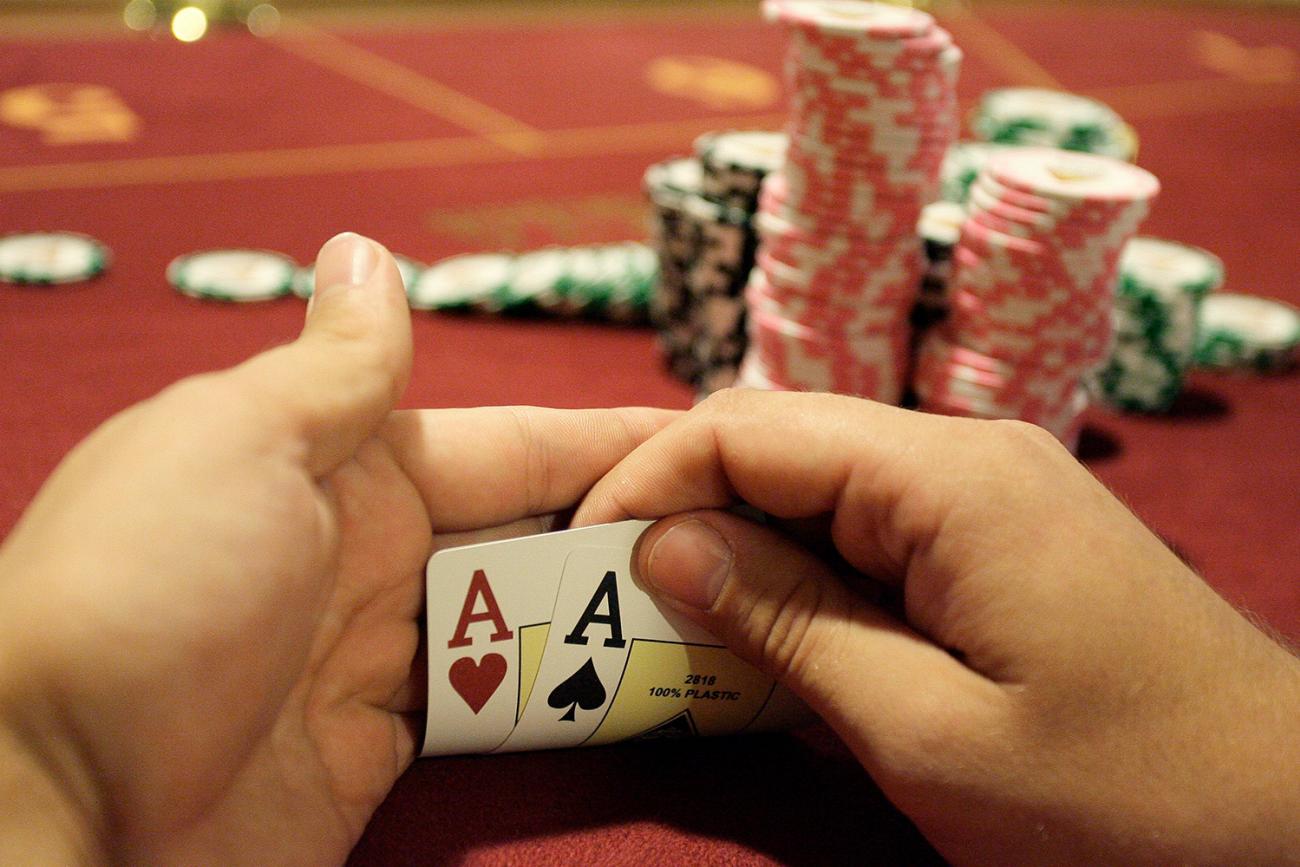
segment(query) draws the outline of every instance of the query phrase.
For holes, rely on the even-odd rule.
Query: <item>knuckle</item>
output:
[[[516,425],[522,456],[524,505],[527,514],[531,515],[542,511],[549,497],[549,489],[551,485],[551,470],[550,449],[545,438],[537,436],[531,416],[522,407],[509,407],[507,411]]]
[[[1059,454],[1064,448],[1057,439],[1042,427],[1023,421],[1006,419],[989,421],[986,426],[986,430],[992,433],[993,440],[1000,447],[1015,456],[1021,457],[1026,456],[1043,457]]]
[[[731,415],[741,410],[752,398],[752,393],[744,389],[730,388],[724,388],[713,392],[697,405],[694,412],[703,415]]]
[[[749,602],[738,621],[744,633],[742,640],[754,653],[772,675],[780,680],[807,683],[816,678],[820,667],[825,663],[837,643],[836,635],[845,619],[835,614],[826,588],[822,582],[798,578],[781,593],[757,597]]]

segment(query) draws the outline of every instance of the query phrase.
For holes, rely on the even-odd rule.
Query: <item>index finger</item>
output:
[[[417,489],[430,516],[433,531],[441,533],[494,527],[524,518],[571,508],[600,478],[638,446],[681,414],[677,411],[643,408],[564,410],[529,407],[488,407],[484,408],[404,411],[393,413],[379,433]]]
[[[989,423],[927,415],[856,398],[834,395],[737,390],[717,393],[634,451],[592,489],[575,515],[574,526],[628,518],[657,518],[692,510],[724,507],[742,501],[785,520],[832,514],[831,535],[838,550],[851,565],[881,579],[901,579],[915,547],[936,536],[958,485],[976,483],[991,465],[979,456]]]

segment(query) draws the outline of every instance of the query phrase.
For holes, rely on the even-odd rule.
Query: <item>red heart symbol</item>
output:
[[[475,714],[479,712],[498,688],[506,674],[507,666],[505,658],[498,653],[488,653],[477,663],[470,657],[462,657],[453,662],[448,673],[450,683]]]

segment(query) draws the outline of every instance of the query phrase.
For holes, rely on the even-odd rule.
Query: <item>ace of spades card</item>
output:
[[[606,545],[628,553],[650,521],[629,521],[436,551],[427,566],[428,715],[422,756],[490,752],[508,738],[529,698],[532,682],[539,668],[566,558],[577,545]],[[585,693],[577,707],[593,700]]]
[[[497,751],[504,752],[606,743],[638,737],[727,734],[749,729],[785,727],[807,717],[807,711],[785,690],[731,653],[703,629],[671,609],[662,606],[631,579],[630,547],[575,548],[566,559],[541,662],[517,726]]]

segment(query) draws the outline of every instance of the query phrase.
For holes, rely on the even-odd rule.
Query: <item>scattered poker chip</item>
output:
[[[1203,367],[1219,369],[1248,369],[1263,372],[1275,372],[1289,369],[1295,365],[1300,338],[1300,310],[1279,301],[1234,293],[1216,293],[1205,298],[1200,308],[1199,335],[1195,356],[1196,363]]]
[[[1091,387],[1107,404],[1126,411],[1157,412],[1168,410],[1178,395],[1195,353],[1198,314],[1202,299],[1222,285],[1224,274],[1221,260],[1205,250],[1151,237],[1135,237],[1126,245],[1120,259],[1113,318],[1115,340],[1108,361],[1092,375]]]
[[[632,323],[645,321],[658,273],[658,261],[652,248],[632,241],[608,244],[571,247],[551,247],[517,255],[507,253],[469,254],[452,257],[427,267],[413,282],[407,296],[413,309],[441,311],[466,311],[510,315],[541,314],[568,317],[590,317],[608,321]]]
[[[979,139],[993,143],[1040,146],[1092,153],[1128,161],[1136,157],[1138,145],[1136,134],[1114,110],[1099,101],[1067,92],[1040,88],[1002,88],[986,91],[970,117],[971,129]]]
[[[408,300],[412,309],[450,311],[475,309],[492,310],[499,309],[514,273],[515,258],[507,254],[464,254],[439,261],[426,268],[408,289]]]
[[[233,302],[252,302],[269,300],[290,293],[299,267],[293,260],[279,253],[258,250],[232,249],[206,251],[185,255],[174,259],[167,268],[167,279],[180,293],[197,298]]]
[[[0,281],[18,284],[41,285],[64,284],[92,279],[106,271],[112,257],[107,247],[89,236],[64,232],[12,233],[0,238]]]
[[[315,289],[315,265],[310,265],[299,268],[295,274],[291,290],[294,295],[300,298],[307,299],[311,297]],[[394,258],[408,295],[425,266],[407,257],[395,254]]]

